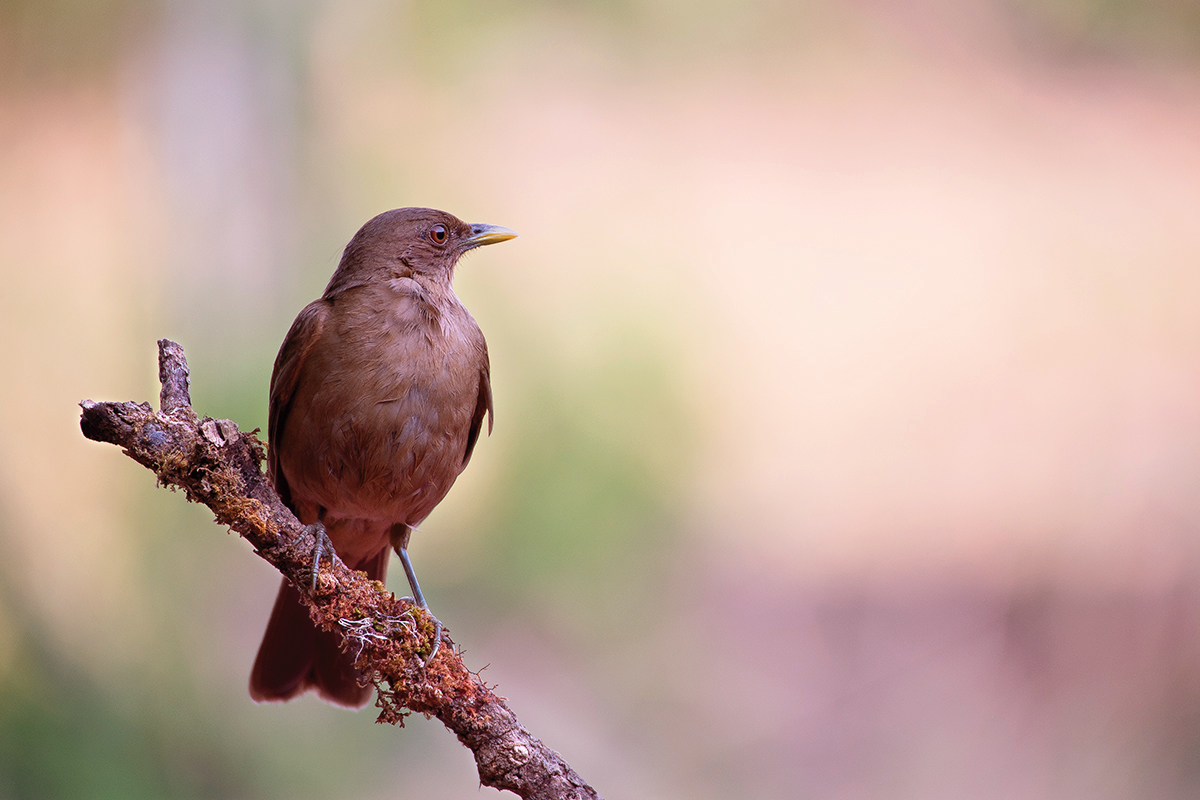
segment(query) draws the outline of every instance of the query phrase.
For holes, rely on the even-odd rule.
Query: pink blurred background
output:
[[[366,218],[393,206],[427,205],[520,231],[520,240],[473,255],[458,270],[457,289],[489,337],[497,412],[495,432],[412,546],[432,607],[525,722],[608,798],[1192,798],[1200,791],[1200,6],[1163,0],[983,0],[486,2],[250,2],[22,0],[0,10],[0,381],[0,797],[453,797],[481,795],[469,753],[436,723],[417,718],[397,731],[308,699],[284,706],[253,706],[244,685],[277,582],[270,568],[118,452],[81,439],[77,401],[156,397],[155,339],[167,335],[187,348],[198,412],[264,428],[271,360],[295,312],[320,292],[345,242]]]

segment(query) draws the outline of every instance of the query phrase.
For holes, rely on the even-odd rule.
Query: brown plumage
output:
[[[425,605],[406,553],[409,532],[442,500],[470,458],[487,414],[490,432],[492,404],[487,347],[479,327],[451,289],[453,270],[462,254],[475,247],[514,238],[514,232],[496,226],[468,224],[444,212],[420,207],[388,211],[367,222],[348,244],[323,296],[300,312],[284,340],[273,369],[269,411],[269,474],[282,499],[304,524],[322,523],[335,551],[350,568],[364,570],[372,579],[384,580],[391,546],[400,555],[418,604]],[[340,651],[340,635],[316,630],[293,585],[283,581],[251,675],[250,694],[257,701],[285,701],[313,687],[323,699],[348,707],[362,707],[370,697],[370,687],[362,687],[350,656]]]

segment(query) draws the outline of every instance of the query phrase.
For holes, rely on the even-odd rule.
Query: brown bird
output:
[[[417,605],[427,608],[406,550],[410,534],[445,496],[470,459],[486,414],[490,433],[492,408],[488,353],[483,333],[451,288],[454,269],[461,255],[477,247],[514,238],[515,232],[499,226],[465,223],[444,211],[406,207],[386,212],[367,222],[351,239],[322,297],[302,310],[286,335],[274,365],[269,399],[269,475],[284,502],[317,537],[313,571],[314,586],[324,546],[333,549],[347,566],[384,581],[391,547],[399,555]],[[363,707],[371,695],[337,633],[317,630],[296,588],[283,580],[251,674],[250,695],[257,701],[285,701],[314,688],[324,700],[347,707]],[[436,623],[434,645],[426,663],[436,654],[442,625]]]

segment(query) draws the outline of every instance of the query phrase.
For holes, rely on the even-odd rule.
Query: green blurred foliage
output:
[[[88,667],[22,593],[8,568],[0,566],[0,654],[0,798],[174,798],[317,797],[364,790],[379,779],[370,765],[387,759],[395,741],[378,731],[366,737],[353,716],[325,707],[306,710],[323,718],[318,725],[268,726],[240,692],[210,692],[205,685],[205,660],[196,655],[212,649],[221,621],[212,617],[214,582],[249,555],[216,533],[208,510],[184,504],[181,496],[159,490],[148,481],[135,492],[136,509],[128,519],[141,546],[152,637],[132,669],[118,676],[97,673]],[[0,527],[0,564],[7,565],[6,540]],[[78,597],[79,615],[88,616],[87,597]],[[348,734],[346,747],[328,745]]]
[[[576,364],[563,365],[561,354],[551,353],[526,331],[500,330],[499,335],[516,339],[530,360],[513,397],[504,397],[504,405],[516,412],[502,423],[511,427],[509,448],[502,452],[503,468],[483,503],[483,515],[474,522],[481,548],[456,590],[466,595],[472,607],[502,609],[518,604],[533,614],[538,609],[571,621],[575,636],[605,640],[644,623],[647,618],[634,612],[654,605],[665,562],[678,547],[682,488],[687,484],[695,450],[695,422],[680,391],[681,379],[671,351],[657,333],[634,326],[617,329],[597,353]]]
[[[37,609],[28,605],[4,570],[0,570],[0,609],[5,623],[5,662],[0,669],[0,796],[14,798],[55,798],[233,797],[241,795],[264,764],[251,752],[239,747],[194,698],[178,692],[178,687],[148,686],[141,680],[108,685],[65,654]],[[158,653],[147,653],[147,661],[162,656]]]
[[[154,0],[5,0],[0,6],[0,75],[5,83],[15,85],[49,80],[105,78],[119,62],[136,33],[147,25],[155,5]]]
[[[1126,55],[1191,57],[1200,52],[1200,4],[1189,0],[1009,0],[1023,23],[1024,32],[1047,49],[1093,55],[1109,53]]]

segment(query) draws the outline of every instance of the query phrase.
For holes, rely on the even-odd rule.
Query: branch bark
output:
[[[313,538],[281,501],[260,468],[266,452],[255,432],[244,433],[232,421],[198,417],[191,406],[188,368],[182,347],[166,339],[159,341],[160,411],[155,413],[148,403],[82,401],[81,429],[87,438],[120,446],[126,454],[155,473],[161,485],[183,489],[189,501],[202,503],[213,511],[219,524],[228,526],[250,542],[257,554],[277,568],[309,600],[312,617],[325,630],[342,630],[347,647],[356,649],[358,668],[373,681],[378,691],[379,721],[400,725],[409,711],[436,717],[474,753],[481,783],[533,800],[582,800],[600,797],[561,757],[523,727],[503,699],[492,692],[478,675],[469,671],[450,639],[443,632],[444,645],[427,668],[421,654],[430,652],[433,625],[426,613],[339,562],[321,570],[316,591],[311,590]]]

